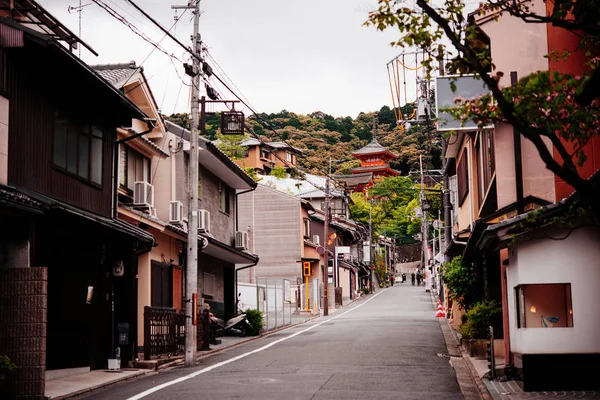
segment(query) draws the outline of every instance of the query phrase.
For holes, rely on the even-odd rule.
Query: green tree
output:
[[[497,78],[489,73],[493,68],[489,46],[481,41],[478,26],[466,23],[465,1],[459,0],[447,0],[442,7],[436,7],[427,0],[417,0],[414,8],[405,3],[392,0],[378,0],[378,8],[370,13],[366,24],[381,30],[392,28],[399,30],[399,39],[391,44],[395,46],[422,49],[431,49],[441,46],[445,53],[457,54],[448,65],[450,73],[475,73],[489,88],[491,95],[464,101],[457,107],[455,115],[464,120],[473,119],[482,125],[499,121],[508,122],[534,145],[547,168],[575,188],[580,194],[585,204],[593,210],[597,224],[600,216],[600,186],[597,180],[586,180],[576,168],[585,161],[583,146],[600,131],[600,110],[597,104],[582,106],[576,100],[576,96],[583,88],[596,65],[597,58],[592,57],[600,43],[600,7],[597,1],[556,1],[548,14],[536,15],[532,8],[533,0],[516,2],[509,0],[487,0],[481,3],[478,11],[482,14],[500,13],[522,19],[526,23],[538,23],[549,24],[576,34],[581,38],[579,45],[590,59],[590,68],[582,77],[544,72],[535,73],[520,80],[518,84],[503,88],[499,86]],[[434,57],[423,61],[428,75],[439,60]],[[548,55],[548,57],[568,57],[570,48],[561,53]],[[544,142],[545,137],[552,142],[553,150],[549,149]]]
[[[277,178],[285,178],[287,177],[287,173],[285,168],[281,166],[277,166],[273,168],[270,174],[271,176],[275,176]]]
[[[247,147],[241,145],[242,142],[248,138],[247,135],[224,135],[217,133],[216,137],[218,140],[216,143],[218,148],[226,154],[232,159],[235,160],[246,157]]]

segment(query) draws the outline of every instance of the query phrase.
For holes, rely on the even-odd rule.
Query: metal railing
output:
[[[165,307],[152,307],[146,306],[144,309],[144,359],[149,360],[154,357],[155,358],[174,356],[184,354],[185,348],[185,321],[186,319],[185,310]],[[203,311],[199,307],[198,314],[198,325],[196,326],[197,350],[208,350],[208,346],[211,338],[208,310]]]
[[[159,307],[153,307],[145,306],[144,311],[144,359],[148,360],[154,357],[158,357],[176,355],[184,352],[185,340],[185,314],[183,310],[173,308]]]

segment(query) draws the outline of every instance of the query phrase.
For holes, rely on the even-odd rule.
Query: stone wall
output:
[[[47,296],[47,285],[48,277],[47,268],[43,267],[33,268],[0,268],[0,355],[7,355],[18,368],[4,384],[0,389],[0,399],[44,399],[45,383],[46,348]]]

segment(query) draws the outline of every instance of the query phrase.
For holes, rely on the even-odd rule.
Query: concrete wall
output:
[[[507,269],[508,307],[510,326],[510,341],[513,352],[525,354],[596,353],[600,353],[600,340],[597,335],[600,330],[600,321],[597,310],[600,303],[600,292],[597,287],[600,277],[600,269],[597,261],[600,257],[600,248],[597,244],[600,239],[600,232],[594,227],[584,227],[573,230],[567,238],[568,230],[555,230],[545,232],[550,236],[556,238],[564,238],[564,240],[538,239],[521,240],[509,249],[509,265]],[[516,311],[515,286],[522,284],[537,284],[540,283],[571,283],[573,318],[573,328],[517,328],[516,319]]]
[[[256,278],[286,278],[295,283],[297,277],[301,276],[300,260],[302,255],[303,241],[301,210],[300,200],[294,197],[259,184],[255,191],[244,194],[239,197],[239,227],[251,226],[252,240],[251,248],[253,253],[258,254],[260,260],[255,269]],[[248,271],[239,271],[238,279],[242,282],[249,282]]]
[[[220,210],[219,197],[220,199],[220,189],[225,193],[223,188],[219,185],[220,180],[208,170],[204,168],[200,168],[200,192],[198,206],[199,209],[204,209],[210,212],[211,223],[210,221],[211,230],[210,232],[217,240],[232,246],[235,233],[235,190],[230,187],[230,194],[229,198],[230,206],[230,213],[228,214]]]
[[[8,131],[9,100],[2,96],[0,96],[0,184],[6,185],[8,182]]]

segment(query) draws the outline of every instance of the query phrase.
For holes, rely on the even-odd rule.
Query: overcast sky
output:
[[[402,51],[388,44],[397,37],[395,32],[378,32],[375,28],[363,26],[369,11],[376,7],[376,0],[201,0],[200,28],[202,38],[211,55],[237,88],[232,88],[247,99],[257,112],[273,113],[283,109],[302,114],[321,111],[337,117],[350,116],[354,118],[362,111],[374,111],[385,105],[391,105],[391,97],[385,64]],[[128,28],[90,0],[82,0],[82,39],[99,53],[98,58],[83,48],[80,55],[89,64],[123,63],[134,59],[139,65],[149,55],[153,47],[137,36]],[[156,50],[142,65],[156,99],[164,114],[189,111],[189,91],[175,72],[176,65],[180,77],[185,77],[181,63]],[[124,0],[102,0],[157,43],[164,35]],[[44,7],[76,34],[78,33],[78,12],[68,11],[68,6],[79,6],[79,0],[37,0]],[[171,4],[186,4],[162,0],[135,0],[137,4],[164,26],[170,28],[174,21],[175,11],[171,9]],[[191,13],[187,12],[174,29],[177,36],[188,43],[193,28]],[[161,44],[168,52],[185,61],[190,59],[174,42],[166,37]],[[215,87],[227,100],[234,97],[216,83]],[[222,78],[226,78],[209,57],[209,61]]]

